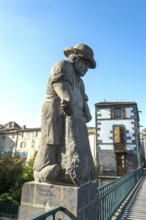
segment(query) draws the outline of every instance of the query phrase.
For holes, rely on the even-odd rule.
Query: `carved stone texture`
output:
[[[75,115],[76,116],[67,116],[66,119],[66,142],[65,147],[66,145],[65,154],[63,155],[62,162],[62,167],[66,170],[65,174],[69,176],[74,184],[76,185],[80,185],[96,179],[96,175],[92,158],[88,137],[87,129],[84,122],[82,118]]]
[[[97,183],[93,182],[80,187],[68,186],[53,185],[44,183],[29,182],[24,184],[22,192],[22,196],[20,209],[19,216],[18,220],[28,220],[54,208],[61,205],[65,208],[65,212],[58,211],[54,219],[65,220],[97,220],[97,198],[96,194],[97,188]],[[51,220],[53,218],[48,216],[47,220]]]

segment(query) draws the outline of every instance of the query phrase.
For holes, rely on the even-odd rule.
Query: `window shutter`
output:
[[[120,127],[115,127],[114,130],[114,139],[115,143],[120,143]]]
[[[126,118],[126,112],[125,108],[122,108],[122,117],[123,119]]]
[[[124,127],[120,127],[120,140],[122,144],[125,144],[125,128]]]
[[[111,119],[114,119],[114,108],[112,108],[111,107],[110,112]]]

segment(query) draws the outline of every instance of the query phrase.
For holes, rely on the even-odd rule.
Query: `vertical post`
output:
[[[139,139],[139,133],[137,132],[135,132],[136,138],[136,142],[137,156],[138,164],[138,168],[141,168],[142,166],[141,155],[141,151],[140,153],[141,150],[139,144],[140,144]]]

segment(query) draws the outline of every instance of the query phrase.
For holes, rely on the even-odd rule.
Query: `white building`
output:
[[[97,137],[96,141],[97,145],[97,157],[98,163],[102,170],[105,175],[121,176],[135,169],[139,166],[141,166],[141,151],[139,133],[139,116],[137,104],[134,102],[100,102],[95,104],[96,112],[96,129]]]

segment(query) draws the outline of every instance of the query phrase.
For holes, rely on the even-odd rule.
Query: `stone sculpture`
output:
[[[89,182],[96,179],[96,174],[90,149],[89,143],[86,122],[91,121],[91,115],[87,104],[88,98],[85,92],[84,84],[81,78],[86,74],[88,68],[95,68],[96,66],[92,49],[88,46],[84,44],[78,44],[73,47],[65,48],[64,53],[68,60],[64,60],[56,63],[53,67],[48,82],[45,101],[42,108],[41,131],[41,138],[39,146],[34,165],[34,179],[38,182],[72,184],[78,186]]]

